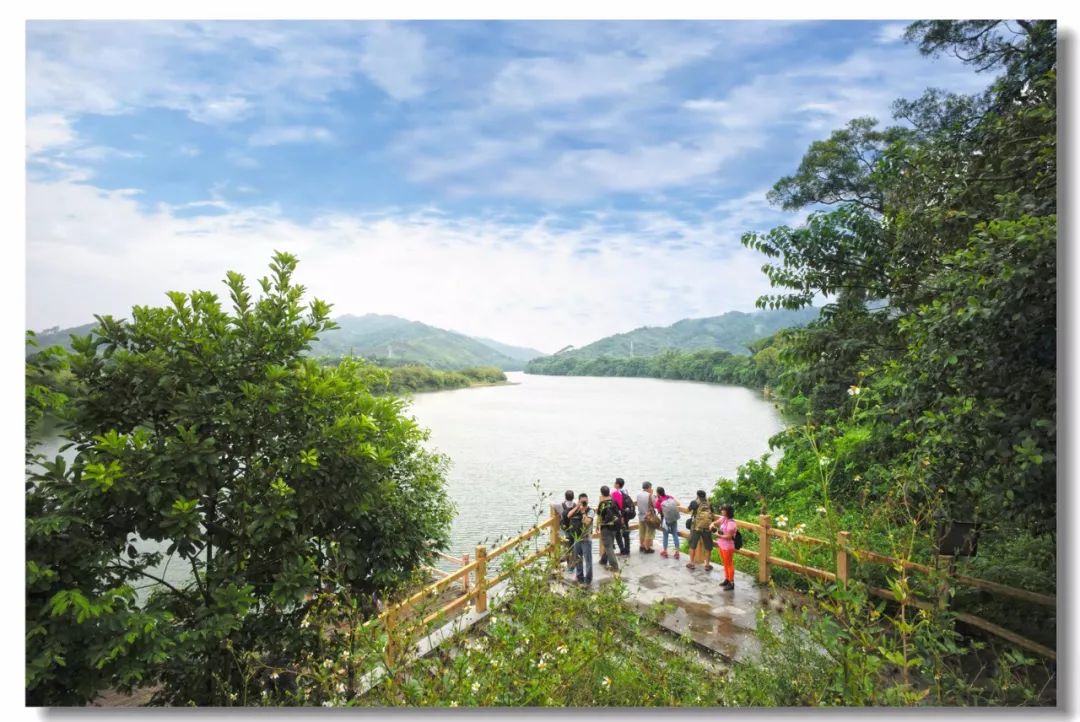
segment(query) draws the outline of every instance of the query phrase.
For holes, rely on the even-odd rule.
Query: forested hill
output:
[[[666,350],[684,351],[713,350],[745,355],[750,353],[749,346],[752,342],[772,335],[782,328],[804,326],[819,315],[816,307],[797,310],[771,310],[748,313],[733,311],[717,316],[697,319],[684,319],[666,327],[643,327],[624,333],[606,337],[581,348],[560,352],[557,357],[583,361],[603,357],[621,358],[636,357],[652,357]],[[543,359],[536,359],[527,369],[539,368],[543,363]]]
[[[436,369],[449,370],[493,366],[503,370],[521,370],[529,359],[541,355],[540,351],[508,345],[485,339],[477,339],[455,332],[390,315],[366,314],[362,316],[344,315],[335,320],[339,328],[323,332],[312,345],[311,354],[317,357],[339,357],[352,354],[384,362],[423,364]],[[37,343],[43,348],[57,344],[70,348],[70,335],[87,335],[97,324],[91,323],[79,327],[66,329],[52,328],[37,334]]]
[[[520,357],[524,349],[514,349],[515,357],[486,343],[466,335],[389,315],[366,314],[362,316],[344,315],[334,320],[340,328],[324,333],[312,346],[312,354],[318,356],[342,356],[352,354],[370,358],[398,360],[425,364],[437,369],[459,369],[469,367],[494,366],[503,370],[522,370],[525,360]]]

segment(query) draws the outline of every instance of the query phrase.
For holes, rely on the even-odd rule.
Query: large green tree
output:
[[[769,198],[788,209],[809,207],[814,211],[804,226],[746,235],[743,243],[771,257],[764,270],[779,293],[761,298],[760,306],[798,308],[823,295],[830,299],[819,321],[789,335],[781,354],[787,364],[786,393],[807,398],[814,423],[835,423],[855,401],[846,391],[854,384],[872,387],[874,403],[865,406],[861,422],[875,429],[860,449],[862,468],[885,469],[881,484],[912,484],[943,495],[946,509],[954,518],[1011,519],[1039,532],[1054,530],[1056,512],[1056,25],[1051,21],[928,21],[911,24],[906,35],[926,54],[951,52],[981,71],[1004,71],[983,94],[967,97],[930,90],[914,101],[898,101],[893,108],[900,125],[879,130],[873,120],[859,119],[810,147],[796,173],[778,181]]]
[[[401,399],[371,395],[371,386],[385,383],[385,371],[350,360],[329,368],[302,355],[319,334],[333,327],[326,302],[303,303],[304,288],[292,281],[297,259],[278,252],[255,300],[238,273],[227,274],[231,313],[210,292],[168,293],[172,305],[160,308],[134,307],[130,322],[104,317],[90,336],[75,340],[70,365],[76,385],[64,416],[75,457],[70,464],[59,458],[34,469],[28,480],[28,696],[36,705],[83,702],[105,683],[122,688],[153,682],[164,684],[158,700],[173,703],[221,704],[248,682],[238,661],[255,656],[290,660],[321,643],[301,626],[307,596],[333,581],[368,599],[395,589],[436,550],[446,546],[453,510],[444,490],[443,461],[421,448],[425,433],[404,414]],[[133,588],[147,585],[151,590],[138,599]]]

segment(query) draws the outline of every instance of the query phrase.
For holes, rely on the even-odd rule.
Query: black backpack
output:
[[[560,517],[560,528],[564,531],[570,530],[573,520],[569,518],[568,513],[577,505],[572,503],[569,507],[565,500],[562,504],[562,511]]]
[[[636,504],[625,490],[620,490],[623,500],[623,514],[626,519],[634,519],[636,516]]]
[[[620,512],[614,501],[610,498],[600,502],[597,509],[600,519],[601,526],[606,527],[621,526]]]
[[[736,550],[743,548],[743,538],[741,534],[741,531],[737,529],[735,534],[733,538],[734,546]]]

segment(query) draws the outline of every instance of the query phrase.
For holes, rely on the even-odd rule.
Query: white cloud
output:
[[[490,218],[450,219],[439,213],[358,216],[328,215],[303,224],[285,219],[276,207],[239,209],[219,200],[176,207],[141,208],[135,191],[104,191],[78,182],[30,182],[27,197],[27,317],[30,328],[83,324],[96,312],[127,316],[133,304],[162,304],[166,290],[221,289],[225,270],[238,270],[252,279],[262,276],[273,249],[295,251],[302,259],[298,279],[315,295],[335,304],[335,313],[388,312],[444,327],[553,351],[568,343],[579,344],[642,325],[666,325],[693,313],[709,315],[733,309],[749,310],[768,284],[760,273],[761,257],[739,246],[722,219],[693,224],[657,213],[591,221],[571,228],[543,219],[527,225]],[[220,211],[212,215],[183,213],[203,206]]]
[[[26,143],[27,155],[32,156],[50,150],[66,146],[74,142],[76,137],[68,119],[64,116],[59,114],[37,114],[29,117],[26,122]]]
[[[408,28],[385,24],[301,22],[30,21],[27,25],[27,104],[33,113],[113,114],[154,107],[181,111],[200,124],[230,124],[257,114],[273,117],[305,115],[333,93],[349,89],[365,72],[395,97],[407,97],[418,92],[424,61],[424,36]]]
[[[236,122],[242,119],[251,112],[252,104],[246,98],[238,96],[233,96],[225,98],[201,101],[197,101],[188,111],[189,116],[195,121],[209,124],[228,123]]]
[[[392,97],[399,100],[412,99],[424,91],[423,80],[426,69],[425,40],[423,34],[404,26],[385,23],[373,23],[367,27],[360,66],[370,79]]]
[[[909,23],[902,22],[896,23],[888,23],[881,26],[875,38],[876,42],[883,44],[887,44],[896,43],[903,40],[904,33]]]
[[[302,126],[285,126],[281,127],[270,127],[259,130],[249,138],[249,146],[268,146],[295,143],[328,143],[333,142],[334,136],[329,130],[320,127]]]

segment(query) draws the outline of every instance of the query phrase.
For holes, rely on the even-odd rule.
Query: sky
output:
[[[129,318],[132,305],[165,305],[165,291],[206,289],[227,298],[221,282],[228,270],[240,271],[254,286],[277,249],[299,256],[297,279],[338,314],[384,313],[547,352],[647,325],[754,309],[755,298],[769,291],[763,256],[740,245],[741,234],[805,219],[770,206],[764,196],[773,182],[794,170],[807,146],[860,115],[891,121],[890,104],[932,88],[976,93],[992,81],[951,58],[926,58],[902,39],[904,21],[869,21],[407,21],[110,22],[31,21],[26,24],[26,325],[33,330],[81,325],[100,313]]]

